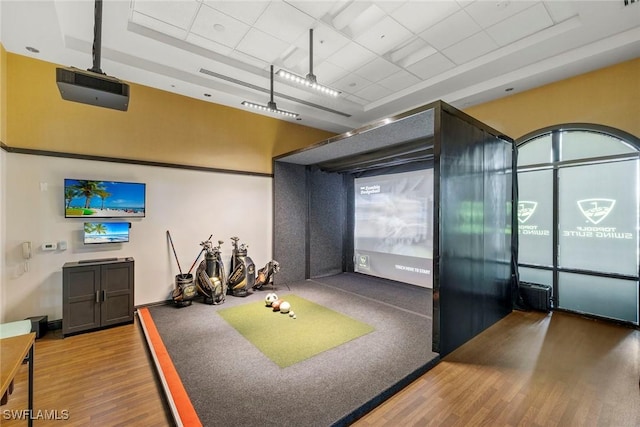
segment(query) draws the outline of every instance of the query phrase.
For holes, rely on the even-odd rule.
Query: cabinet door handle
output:
[[[100,291],[96,291],[96,301],[94,302],[99,303],[100,303]]]
[[[106,290],[102,290],[102,300],[103,302],[106,301],[106,297],[107,293]]]

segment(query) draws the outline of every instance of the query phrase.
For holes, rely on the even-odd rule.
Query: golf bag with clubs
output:
[[[227,292],[234,296],[243,297],[248,296],[248,290],[254,287],[255,281],[255,266],[251,258],[247,254],[247,250],[248,246],[244,244],[238,245],[239,237],[231,237],[233,244],[230,266],[230,272],[227,283]]]
[[[201,243],[206,256],[201,262],[196,271],[196,278],[198,293],[204,297],[204,302],[210,304],[221,304],[225,301],[226,289],[226,281],[223,262],[221,255],[221,245],[224,241],[218,241],[218,246],[214,247],[210,239]]]
[[[254,289],[260,289],[264,286],[272,283],[273,279],[273,275],[279,272],[280,267],[278,262],[274,260],[271,260],[262,268],[258,270],[253,288]]]
[[[180,274],[175,276],[175,287],[171,294],[172,299],[178,307],[183,307],[191,305],[193,298],[197,295],[197,291],[191,270],[185,274],[182,271],[169,230],[167,230],[166,234],[177,263]]]

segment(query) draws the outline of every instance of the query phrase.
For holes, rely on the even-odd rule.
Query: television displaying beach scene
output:
[[[130,217],[145,217],[145,199],[146,185],[142,183],[64,179],[65,218],[84,218],[88,217],[99,218]]]
[[[84,222],[84,244],[120,243],[129,242],[129,237],[130,223],[126,222]]]

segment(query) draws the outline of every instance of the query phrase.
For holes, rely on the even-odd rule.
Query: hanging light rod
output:
[[[278,109],[276,104],[274,101],[274,97],[273,78],[274,74],[273,69],[273,65],[271,65],[270,70],[270,100],[267,105],[263,105],[247,101],[243,101],[241,104],[246,107],[256,109],[258,110],[271,112],[283,115],[287,117],[297,118],[300,114],[284,110]]]
[[[324,94],[335,97],[339,96],[341,92],[339,91],[317,83],[317,78],[313,73],[313,29],[310,29],[310,55],[309,59],[310,67],[309,65],[310,70],[306,77],[302,77],[294,73],[281,69],[277,73],[280,77],[300,85],[314,89]]]

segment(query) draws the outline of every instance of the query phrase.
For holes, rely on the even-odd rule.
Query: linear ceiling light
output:
[[[265,111],[271,112],[283,115],[287,117],[295,118],[300,115],[297,113],[291,112],[284,110],[278,109],[274,100],[273,77],[273,65],[271,65],[270,70],[270,101],[265,105],[258,104],[251,102],[247,101],[243,101],[241,104],[247,107],[260,110]]]
[[[281,69],[276,73],[282,78],[303,86],[317,90],[319,92],[330,96],[337,97],[342,92],[317,83],[317,78],[313,73],[313,29],[310,29],[310,56],[309,60],[310,66],[310,70],[306,77],[302,77],[288,71]]]

